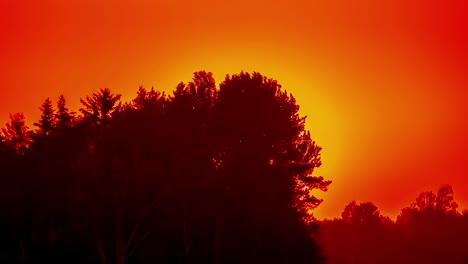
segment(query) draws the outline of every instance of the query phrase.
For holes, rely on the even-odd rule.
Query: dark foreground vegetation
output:
[[[402,209],[395,222],[382,215],[374,204],[370,202],[360,203],[352,202],[346,206],[340,219],[325,220],[320,223],[321,229],[314,234],[321,243],[328,258],[330,264],[461,264],[468,264],[468,211],[459,212],[453,196],[452,186],[446,185],[440,188],[436,194],[431,191],[421,193],[417,198],[415,203],[406,208]]]
[[[298,116],[299,105],[274,81],[257,73],[228,76],[217,88],[211,73],[197,71],[189,84],[180,83],[171,95],[140,87],[134,100],[125,103],[108,89],[103,89],[81,100],[82,106],[78,113],[70,111],[63,95],[56,104],[47,98],[40,108],[42,116],[32,129],[28,128],[22,113],[14,114],[0,135],[0,263],[101,263],[105,264],[142,263],[257,263],[404,264],[468,264],[468,212],[458,212],[451,185],[442,186],[437,193],[424,192],[393,221],[382,215],[372,202],[350,203],[344,210],[340,219],[318,221],[309,213],[322,202],[310,194],[313,189],[326,190],[330,182],[312,175],[314,168],[321,166],[320,150],[304,127],[305,118]]]
[[[0,194],[0,262],[5,263],[17,262],[24,263],[138,263],[325,263],[324,259],[310,235],[310,211],[321,202],[309,194],[312,189],[326,189],[330,182],[310,175],[320,164],[319,148],[304,129],[305,118],[298,116],[298,106],[292,96],[281,90],[276,82],[257,73],[228,76],[217,88],[211,73],[197,72],[189,84],[180,83],[171,96],[140,87],[135,100],[125,103],[108,89],[103,89],[81,100],[83,106],[77,114],[67,109],[65,98],[61,96],[56,105],[48,99],[41,105],[42,116],[32,131],[26,126],[22,113],[14,114],[2,132],[0,146],[1,189]]]

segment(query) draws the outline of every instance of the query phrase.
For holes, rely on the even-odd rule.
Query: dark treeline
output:
[[[332,220],[321,220],[319,231],[314,234],[321,243],[331,264],[392,264],[396,263],[407,264],[468,264],[468,210],[461,212],[457,211],[457,204],[454,200],[452,186],[446,185],[441,187],[436,194],[431,191],[422,193],[417,197],[416,202],[403,209],[395,222],[381,214],[377,207],[371,202],[357,203],[353,201],[345,207],[341,218]]]
[[[298,116],[298,106],[292,96],[283,91],[278,83],[257,73],[228,76],[217,88],[211,73],[197,72],[189,84],[179,83],[171,96],[140,87],[134,101],[121,103],[121,96],[105,88],[81,100],[82,108],[74,113],[67,108],[65,97],[61,96],[56,104],[47,98],[41,107],[42,115],[32,130],[27,127],[22,114],[11,115],[11,120],[2,131],[0,145],[1,190],[0,257],[1,262],[46,263],[54,260],[69,263],[325,263],[324,258],[310,236],[310,211],[322,202],[309,194],[312,189],[326,190],[330,182],[312,175],[313,169],[321,165],[320,150],[304,127],[305,118]]]

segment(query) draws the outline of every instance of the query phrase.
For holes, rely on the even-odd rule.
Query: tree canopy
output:
[[[97,92],[92,94],[92,95],[80,100],[83,106],[80,110],[85,118],[92,122],[101,123],[105,123],[111,118],[112,114],[120,108],[120,103],[119,103],[121,96],[120,94],[112,94],[109,88],[102,88]]]
[[[56,112],[48,98],[41,107],[43,114],[37,125],[43,139],[31,145],[23,115],[12,116],[12,121],[4,132],[4,143],[23,157],[16,159],[6,171],[5,177],[14,180],[10,184],[17,187],[20,197],[13,209],[14,217],[4,222],[3,230],[9,230],[4,242],[22,250],[5,251],[5,256],[38,262],[50,260],[51,256],[61,257],[80,256],[80,261],[91,263],[140,263],[174,261],[185,263],[253,263],[279,261],[291,261],[295,263],[324,263],[325,259],[310,235],[311,212],[322,201],[310,194],[313,189],[326,190],[330,182],[312,174],[315,168],[321,166],[320,150],[305,127],[305,118],[298,114],[299,107],[293,96],[282,89],[277,82],[258,73],[242,73],[229,76],[217,87],[212,73],[201,71],[194,74],[192,81],[178,84],[172,95],[139,87],[136,98],[127,103],[121,102],[121,96],[106,88],[82,99],[81,115],[76,116],[66,108],[64,96],[59,97]]]
[[[442,185],[436,195],[431,191],[422,192],[416,197],[416,202],[402,209],[400,214],[395,221],[382,215],[377,206],[371,202],[357,203],[353,201],[346,206],[342,213],[342,218],[331,220],[324,220],[320,222],[320,229],[316,235],[331,263],[351,264],[356,263],[450,263],[465,263],[468,259],[468,247],[465,241],[468,234],[468,214],[458,212],[453,190],[450,185]]]

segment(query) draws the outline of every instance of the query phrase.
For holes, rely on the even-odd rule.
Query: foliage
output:
[[[55,116],[57,124],[58,129],[63,129],[69,127],[73,124],[74,118],[74,113],[69,111],[69,110],[66,106],[66,100],[64,96],[65,95],[60,95],[59,99],[57,103],[57,112]]]
[[[103,88],[98,92],[86,97],[86,98],[80,100],[84,107],[79,109],[88,121],[92,123],[107,124],[107,123],[114,113],[118,111],[120,107],[120,102],[121,94],[112,94],[109,88]]]
[[[49,99],[43,104],[40,130],[44,137],[22,151],[24,158],[15,157],[16,165],[6,171],[6,177],[17,180],[22,199],[15,207],[15,216],[3,225],[10,235],[4,237],[5,243],[21,248],[20,254],[17,250],[5,251],[5,256],[45,263],[53,256],[67,258],[81,256],[78,261],[89,263],[142,263],[159,262],[248,263],[269,262],[324,263],[318,247],[309,235],[309,228],[303,220],[311,218],[310,211],[322,202],[309,194],[314,189],[326,190],[330,182],[312,175],[314,168],[321,166],[320,150],[304,127],[305,121],[298,113],[299,107],[292,96],[283,91],[278,83],[257,73],[242,73],[226,77],[218,89],[211,73],[197,71],[189,84],[180,83],[171,96],[139,86],[135,100],[124,104],[120,102],[121,95],[113,94],[107,87],[81,100],[81,115],[76,118],[65,106],[65,97],[60,97],[55,117]],[[16,129],[11,129],[5,142],[19,137]],[[50,133],[48,123],[54,123],[59,128]],[[18,131],[28,132],[22,122]]]
[[[56,121],[54,111],[52,104],[52,101],[48,98],[47,98],[39,109],[43,112],[42,113],[41,117],[40,122],[33,124],[39,128],[38,134],[41,136],[46,136],[50,134],[54,129],[56,125]]]
[[[395,222],[381,215],[377,207],[371,202],[360,203],[352,202],[346,206],[340,219],[321,221],[318,237],[331,263],[413,263],[465,263],[468,258],[468,247],[464,242],[468,232],[468,214],[461,214],[456,210],[457,204],[454,200],[452,186],[444,185],[439,190],[436,196],[432,191],[423,192],[416,198],[416,202],[403,209]]]
[[[13,149],[17,154],[24,154],[29,146],[31,142],[31,133],[28,127],[25,122],[25,118],[23,113],[17,113],[10,116],[11,121],[5,125],[7,127],[2,129],[2,136],[9,147]]]

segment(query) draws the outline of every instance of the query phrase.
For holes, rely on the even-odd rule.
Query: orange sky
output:
[[[401,208],[411,204],[419,192],[448,183],[453,185],[456,199],[464,209],[468,207],[467,155],[463,155],[468,146],[467,135],[468,64],[467,7],[464,1],[408,0],[317,1],[269,0],[127,1],[44,0],[40,1],[0,0],[0,123],[6,124],[9,113],[24,112],[30,124],[39,118],[39,105],[47,96],[55,99],[64,92],[71,108],[78,110],[80,98],[106,86],[123,95],[125,99],[133,98],[139,85],[170,91],[181,81],[189,81],[193,72],[200,70],[212,71],[220,82],[226,73],[236,73],[240,71],[258,71],[277,80],[298,99],[303,114],[308,116],[308,126],[314,138],[324,149],[322,153],[324,166],[316,172],[333,181],[328,193],[317,193],[325,202],[315,211],[319,218],[338,216],[349,201],[373,201],[383,213],[394,218]]]

